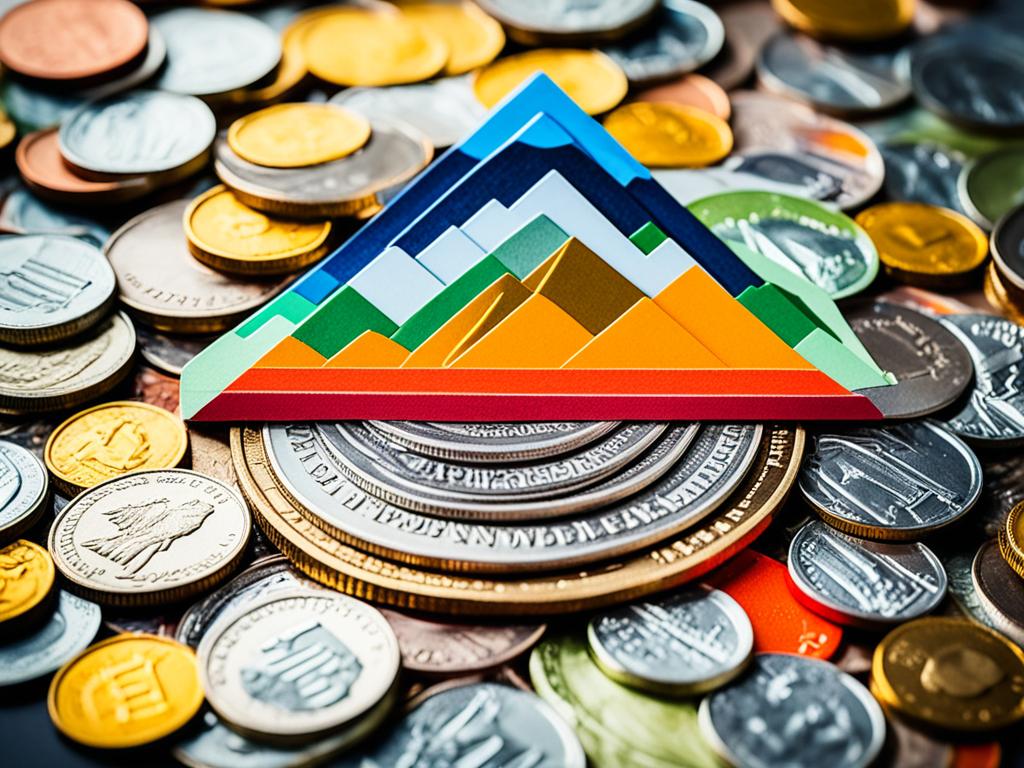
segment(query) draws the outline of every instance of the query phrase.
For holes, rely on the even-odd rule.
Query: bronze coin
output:
[[[26,77],[63,82],[88,80],[116,73],[131,66],[146,50],[148,35],[148,22],[141,10],[127,0],[32,0],[10,10],[0,21],[0,61],[13,71]]]
[[[695,107],[715,115],[725,120],[729,119],[731,112],[731,105],[728,95],[722,87],[712,80],[699,74],[688,74],[675,81],[642,90],[635,95],[633,101],[663,102]]]

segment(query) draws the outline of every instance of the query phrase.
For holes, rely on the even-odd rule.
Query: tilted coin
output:
[[[730,152],[733,142],[732,134],[726,121],[699,108],[669,103],[651,103],[640,101],[620,106],[605,118],[604,128],[641,163],[653,167],[702,167],[718,162]]]
[[[961,205],[969,216],[984,229],[992,230],[1001,217],[1019,205],[1024,204],[1024,148],[1011,146],[981,156],[963,167],[958,178],[958,192]]]
[[[266,213],[303,218],[322,218],[359,215],[374,210],[427,165],[433,156],[433,147],[418,130],[401,122],[377,118],[371,121],[372,130],[370,140],[358,152],[339,160],[306,168],[290,169],[269,168],[246,162],[233,153],[225,140],[217,140],[214,151],[216,174],[244,204]]]
[[[605,435],[619,425],[615,422],[513,422],[479,423],[389,421],[369,421],[369,425],[376,431],[385,435],[392,441],[421,454],[438,458],[477,463],[497,463],[525,461],[555,456],[573,451],[580,446]]]
[[[273,105],[235,120],[227,132],[227,142],[232,151],[244,160],[259,165],[278,168],[302,167],[336,160],[351,154],[363,146],[369,138],[371,129],[368,121],[360,115],[334,105],[299,102]]]
[[[998,531],[998,539],[1001,553],[1006,562],[1024,579],[1024,502],[1015,505],[1009,511],[1003,524]]]
[[[150,21],[164,39],[168,50],[168,62],[157,81],[157,87],[163,91],[212,98],[220,97],[256,83],[274,70],[281,58],[281,44],[279,36],[266,24],[246,14],[202,8],[176,8],[154,15]]]
[[[378,735],[376,745],[345,756],[334,763],[339,768],[384,768],[398,765],[473,764],[503,766],[521,765],[533,768],[584,768],[586,761],[582,748],[569,727],[548,705],[534,694],[503,685],[483,682],[454,686],[428,696],[389,730]]]
[[[725,40],[725,29],[719,16],[707,5],[689,0],[665,0],[653,21],[637,33],[613,45],[604,48],[604,52],[620,65],[631,83],[638,84],[660,81],[694,71],[714,58],[722,48]]]
[[[1024,645],[1024,583],[1019,575],[1001,554],[999,544],[990,540],[979,549],[972,565],[972,580],[975,591],[983,607],[997,628],[1004,634],[1019,645]]]
[[[188,333],[208,333],[226,330],[247,317],[250,313],[283,290],[289,280],[259,281],[226,276],[199,263],[190,253],[182,233],[182,220],[189,201],[179,200],[155,207],[131,219],[112,235],[103,249],[117,277],[121,303],[143,322],[159,330]]]
[[[50,206],[27,190],[19,187],[10,191],[0,204],[0,228],[9,232],[25,234],[54,234],[74,237],[94,246],[101,248],[111,232],[92,218]]]
[[[725,90],[713,80],[701,74],[691,73],[661,85],[653,85],[633,94],[631,98],[636,101],[672,103],[699,108],[727,121],[731,113],[731,103]]]
[[[115,313],[100,321],[88,331],[56,348],[26,351],[0,347],[0,413],[36,413],[73,408],[110,390],[128,375],[135,350],[136,337],[131,322],[123,313]]]
[[[982,473],[978,458],[960,439],[943,427],[929,420],[881,427],[859,427],[839,433],[825,433],[814,437],[814,447],[806,456],[798,484],[805,499],[832,526],[846,533],[867,538],[889,540],[912,540],[956,521],[969,511],[980,495]]]
[[[975,367],[967,347],[940,322],[905,306],[884,302],[867,300],[844,308],[844,314],[852,329],[881,368],[892,373],[896,380],[893,385],[867,389],[862,392],[889,418],[907,418],[923,416],[951,405],[971,386]]]
[[[912,22],[916,5],[914,0],[866,0],[854,6],[819,0],[772,0],[772,6],[787,23],[808,34],[824,37],[855,41],[869,41],[893,36],[905,30]]]
[[[899,140],[880,143],[878,147],[883,157],[885,165],[884,189],[886,196],[893,200],[925,203],[950,209],[963,213],[957,187],[960,172],[967,161],[965,156],[956,150],[931,142]]]
[[[115,286],[114,274],[102,253],[95,247],[79,239],[60,235],[0,235],[0,342],[21,346],[56,342],[78,334],[92,326],[109,311]]]
[[[145,362],[157,369],[179,377],[185,365],[214,341],[216,337],[177,336],[165,334],[145,326],[136,329],[140,353]]]
[[[993,731],[1020,721],[1024,716],[1024,651],[996,632],[966,619],[924,618],[903,624],[889,633],[877,647],[873,659],[871,681],[872,691],[882,703],[913,723],[942,732],[977,733]]]
[[[182,419],[161,408],[148,404],[129,401],[116,401],[92,407],[70,417],[52,431],[44,451],[44,459],[58,489],[69,496],[109,479],[142,469],[165,469],[177,466],[186,455],[187,435]]]
[[[986,315],[968,315],[947,315],[941,320],[966,346],[974,363],[975,377],[969,400],[962,410],[946,422],[951,429],[965,439],[987,446],[1014,445],[1024,441],[1024,327],[1005,319]]]
[[[40,614],[48,611],[53,591],[55,575],[54,562],[46,549],[30,541],[20,539],[0,548],[0,637],[5,639],[15,635],[37,620]]]
[[[741,482],[755,460],[761,440],[761,427],[749,425],[709,425],[670,470],[639,493],[588,513],[568,518],[513,524],[440,518],[401,509],[359,489],[346,476],[310,425],[275,425],[263,431],[261,446],[247,445],[247,463],[259,462],[261,452],[271,463],[275,478],[301,515],[330,534],[361,549],[403,562],[455,571],[494,572],[551,570],[602,560],[638,550],[693,525],[713,512]]]
[[[1013,209],[1000,218],[991,236],[991,248],[993,260],[1003,282],[1020,291],[1024,291],[1024,204]]]
[[[431,33],[442,38],[450,49],[442,74],[449,76],[463,75],[489,63],[501,52],[505,44],[505,34],[500,23],[471,2],[449,2],[445,0],[405,0],[399,5],[403,15],[417,25]]]
[[[198,676],[195,656],[191,650],[169,639],[145,634],[121,634],[93,645],[65,664],[53,678],[49,689],[48,710],[54,725],[68,738],[88,746],[107,749],[135,747],[161,739],[182,728],[198,711],[203,701],[203,690]]]
[[[539,696],[551,705],[576,733],[591,764],[597,768],[665,768],[683,765],[695,768],[717,768],[720,763],[701,737],[698,727],[696,701],[686,699],[676,700],[652,696],[617,683],[602,672],[588,652],[586,640],[580,632],[546,638],[534,649],[529,662],[530,680]]]
[[[0,441],[0,541],[7,541],[15,538],[36,523],[46,508],[49,497],[49,485],[45,467],[35,455],[23,447],[7,441]]]
[[[236,730],[245,735],[280,741],[304,739],[326,734],[355,720],[376,706],[393,687],[400,665],[398,642],[383,616],[374,608],[346,595],[301,590],[275,593],[220,624],[203,638],[198,651],[201,678],[210,706]]]
[[[696,201],[689,206],[695,215],[718,236],[726,241],[736,241],[758,252],[828,292],[834,298],[848,297],[863,290],[875,279],[879,265],[878,253],[870,238],[853,220],[841,213],[829,210],[812,201],[773,193],[736,191],[723,193]]]
[[[601,613],[590,620],[587,633],[589,648],[594,660],[606,675],[620,683],[661,695],[680,696],[700,694],[725,685],[743,671],[752,655],[754,638],[752,625],[741,606],[724,592],[705,587],[698,587],[679,591],[640,603],[635,603]]]
[[[60,125],[59,138],[61,154],[73,169],[84,174],[117,175],[163,174],[167,181],[188,176],[204,164],[216,131],[215,116],[204,103],[194,97],[164,92],[140,90],[87,103],[73,113]]]
[[[816,520],[802,526],[791,542],[788,559],[789,574],[797,588],[796,596],[810,609],[838,623],[869,627],[892,625],[921,616],[935,609],[946,594],[947,578],[941,560],[922,543],[896,544],[873,542],[846,535]]]
[[[824,661],[789,654],[757,654],[750,673],[736,684],[712,693],[702,701],[699,715],[701,732],[715,750],[731,764],[754,768],[782,765],[813,768],[824,765],[840,768],[868,768],[879,754],[885,741],[886,726],[882,709],[864,686],[851,676]]]
[[[590,43],[595,41],[617,39],[640,26],[653,15],[659,6],[655,0],[573,0],[553,5],[543,0],[477,0],[482,9],[503,24],[513,39],[520,43],[532,46],[547,42],[565,44],[577,42]]]
[[[233,489],[218,481],[187,470],[145,470],[98,484],[73,499],[55,519],[47,540],[59,569],[75,592],[104,605],[139,606],[166,603],[184,599],[221,581],[238,565],[248,541],[251,523],[248,510]]]

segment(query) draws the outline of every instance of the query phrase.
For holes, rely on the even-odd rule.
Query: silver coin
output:
[[[534,44],[546,41],[564,43],[581,42],[618,38],[645,22],[657,9],[659,0],[543,0],[477,0],[477,4],[487,13],[502,23],[517,41]]]
[[[938,321],[907,307],[885,302],[866,301],[844,308],[844,314],[852,329],[881,368],[892,373],[897,381],[894,385],[861,390],[887,418],[912,418],[935,412],[955,402],[971,384],[974,373],[974,365],[967,347]]]
[[[934,143],[910,141],[896,141],[880,143],[879,148],[885,163],[884,193],[892,200],[918,202],[945,207],[966,214],[961,204],[958,191],[958,179],[967,160],[960,152]]]
[[[781,31],[768,40],[761,49],[757,65],[758,77],[763,84],[772,90],[808,103],[822,111],[844,114],[872,112],[888,109],[908,98],[911,92],[908,54],[904,52],[855,53],[820,43],[810,38],[791,31]]]
[[[57,235],[0,235],[0,342],[19,346],[55,342],[78,334],[92,326],[110,310],[115,286],[114,272],[100,250],[79,239]]]
[[[969,447],[945,428],[929,421],[903,423],[885,427],[856,428],[840,433],[818,435],[814,439],[814,448],[806,456],[798,478],[798,485],[806,500],[834,526],[856,534],[893,540],[912,539],[956,521],[972,508],[981,493],[982,475],[980,463]]]
[[[894,544],[869,541],[846,535],[818,521],[811,521],[801,528],[791,542],[788,557],[789,574],[800,591],[808,598],[807,607],[838,623],[871,628],[898,624],[929,613],[937,607],[946,594],[947,578],[941,560],[922,543]]]
[[[46,412],[74,407],[107,392],[123,379],[130,370],[136,343],[134,328],[126,315],[118,312],[97,323],[93,328],[62,346],[53,349],[23,351],[0,347],[0,412],[16,414]]]
[[[465,77],[439,78],[430,82],[386,87],[358,87],[345,89],[332,97],[329,102],[357,111],[372,121],[379,119],[398,121],[407,120],[414,116],[416,128],[421,131],[436,149],[447,148],[470,134],[482,121],[486,112],[473,93],[469,79]]]
[[[426,137],[416,129],[401,122],[379,118],[371,121],[372,133],[366,145],[348,157],[304,168],[286,169],[263,167],[243,160],[230,149],[224,136],[214,146],[215,171],[223,183],[230,187],[242,201],[251,207],[271,213],[309,217],[352,215],[382,203],[428,164],[433,155],[433,147]]]
[[[99,174],[118,174],[135,175],[177,171],[204,161],[216,133],[216,121],[208,106],[195,97],[154,91],[134,91],[127,94],[109,97],[85,104],[63,122],[58,133],[61,155],[77,170]]]
[[[1024,589],[1021,585],[1020,577],[1001,555],[998,544],[994,541],[987,541],[978,551],[974,559],[971,571],[974,590],[981,605],[997,629],[1019,645],[1024,645]]]
[[[171,336],[142,325],[137,331],[140,354],[147,363],[169,374],[180,376],[185,365],[212,343],[218,337],[205,337]]]
[[[31,527],[45,510],[48,497],[48,475],[41,461],[30,451],[18,445],[5,441],[0,441],[0,541],[5,542],[17,538],[18,534]]]
[[[1024,327],[1002,318],[979,314],[973,315],[946,315],[940,321],[964,343],[974,363],[975,380],[965,407],[945,423],[960,436],[984,446],[1009,446],[1024,443]]]
[[[545,504],[532,508],[529,517],[551,517],[574,510],[577,504],[568,504],[568,510],[553,499],[591,486],[625,468],[654,444],[667,428],[665,424],[642,423],[626,424],[603,438],[572,453],[530,463],[503,465],[462,464],[420,455],[407,450],[358,423],[340,423],[330,427],[318,427],[325,446],[356,484],[381,498],[411,509],[449,516],[465,516],[487,519],[523,519],[522,503],[545,500]],[[688,443],[697,429],[691,428],[679,435],[679,441]]]
[[[951,553],[944,553],[942,558],[948,579],[948,593],[955,606],[954,612],[958,612],[982,625],[998,630],[995,622],[982,603],[973,583],[972,565],[976,554],[972,547],[970,552],[958,551]]]
[[[361,490],[337,467],[337,460],[325,446],[312,425],[272,425],[263,431],[264,446],[275,474],[311,521],[345,541],[402,562],[443,564],[447,569],[482,572],[532,571],[568,568],[634,551],[693,525],[715,509],[740,483],[758,454],[763,429],[756,425],[705,425],[686,453],[662,478],[639,494],[604,508],[580,516],[535,524],[499,525],[444,519],[401,509]]]
[[[392,441],[424,455],[466,462],[489,463],[502,463],[531,460],[559,455],[605,435],[618,426],[618,422],[523,422],[465,423],[393,421],[369,421],[369,425]]]
[[[110,235],[110,230],[88,217],[50,206],[27,190],[19,187],[13,190],[4,198],[0,211],[0,228],[7,231],[23,234],[43,234],[62,235],[76,238],[101,249]]]
[[[715,12],[704,4],[690,0],[664,0],[658,17],[636,35],[604,49],[605,53],[620,65],[631,83],[638,84],[660,81],[692,72],[713,59],[722,48],[725,38],[725,29],[721,20]]]
[[[609,677],[621,683],[663,695],[697,695],[721,687],[739,675],[750,660],[753,649],[753,629],[749,619],[739,604],[724,592],[706,587],[695,587],[659,597],[654,600],[620,607],[592,618],[588,625],[588,640],[590,651],[596,662]]]
[[[879,754],[885,741],[886,724],[881,707],[862,684],[828,662],[796,655],[766,653],[756,655],[751,672],[737,684],[715,692],[704,699],[699,710],[701,732],[716,751],[733,765],[745,768],[768,768],[783,765],[793,768],[867,768]]]
[[[586,760],[582,747],[569,724],[534,693],[494,683],[473,683],[446,688],[429,696],[389,730],[381,734],[375,746],[346,755],[334,763],[335,768],[391,768],[395,766],[519,766],[533,768],[585,768]]]
[[[218,625],[201,641],[197,653],[201,679],[210,706],[237,731],[252,738],[301,739],[325,735],[352,722],[374,709],[393,688],[400,666],[398,641],[386,620],[374,607],[350,597],[325,590],[315,593],[304,589],[274,593]]]
[[[243,13],[201,8],[176,8],[154,15],[149,22],[164,38],[168,50],[167,64],[157,81],[157,87],[165,91],[196,96],[215,97],[252,85],[274,71],[281,59],[281,37],[264,22]]]
[[[37,679],[52,673],[91,644],[99,629],[101,621],[101,612],[98,605],[61,590],[56,602],[56,607],[46,624],[30,635],[0,644],[0,687],[14,685]]]
[[[1024,205],[1019,205],[1008,212],[999,219],[991,235],[991,253],[1001,279],[1016,291],[1024,291]]]
[[[777,192],[810,199],[834,207],[843,199],[844,190],[843,169],[827,163],[823,164],[809,156],[780,151],[764,150],[748,150],[732,155],[722,164],[722,168],[744,179],[751,179],[750,187],[733,187]],[[784,185],[789,191],[768,188],[775,185]]]

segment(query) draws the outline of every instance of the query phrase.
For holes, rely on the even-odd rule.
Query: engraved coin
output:
[[[814,447],[805,458],[798,483],[803,496],[829,524],[846,533],[867,538],[889,540],[914,539],[956,521],[969,511],[980,495],[982,475],[980,463],[970,448],[948,430],[933,422],[921,421],[881,427],[861,427],[838,433],[823,433],[813,439]]]
[[[939,605],[946,593],[947,579],[941,560],[922,543],[896,544],[872,542],[846,535],[818,521],[811,521],[800,529],[790,544],[788,560],[789,575],[797,588],[795,596],[811,610],[838,623],[869,628],[897,624],[931,612]]]
[[[605,435],[617,427],[618,422],[513,422],[479,423],[389,421],[369,421],[369,425],[392,441],[421,454],[437,458],[476,463],[501,463],[532,460],[560,455]]]
[[[244,319],[254,310],[279,293],[289,282],[288,278],[264,281],[227,276],[208,268],[193,257],[182,234],[182,219],[190,202],[179,200],[155,207],[131,219],[112,235],[103,249],[117,277],[121,302],[143,322],[159,330],[186,333],[208,333],[226,330]]]
[[[0,342],[19,346],[56,342],[78,334],[92,326],[109,311],[115,286],[114,274],[102,253],[95,247],[79,239],[56,235],[0,235]]]
[[[8,541],[16,537],[36,523],[46,508],[49,497],[48,479],[45,468],[37,457],[28,450],[11,442],[0,441],[0,541]]]
[[[985,230],[992,230],[998,220],[1015,207],[1024,203],[1024,148],[1010,146],[981,156],[964,166],[958,178],[958,192],[961,205],[970,218]]]
[[[189,470],[143,470],[98,484],[73,499],[57,517],[50,530],[48,543],[59,569],[75,592],[104,605],[138,606],[168,603],[183,599],[222,581],[239,563],[249,538],[251,522],[247,507],[228,485]]]
[[[942,324],[922,313],[900,305],[867,300],[844,308],[844,314],[852,329],[881,368],[892,373],[896,380],[893,385],[862,390],[887,418],[909,418],[922,416],[942,409],[955,402],[970,386],[974,372],[974,365],[967,347]]]
[[[74,112],[62,123],[59,133],[60,152],[65,159],[76,171],[96,174],[133,175],[162,173],[182,178],[203,165],[216,132],[215,118],[209,107],[194,97],[163,92],[139,90],[124,95],[107,97],[86,104]]]
[[[478,0],[477,4],[487,13],[501,22],[514,40],[525,45],[535,45],[548,42],[561,44],[580,43],[617,39],[640,26],[658,9],[657,0],[568,0],[554,4],[544,0]]]
[[[191,650],[169,639],[145,634],[122,634],[93,645],[64,665],[54,677],[49,688],[48,709],[54,725],[68,738],[88,746],[107,749],[140,746],[168,736],[187,724],[198,711],[203,701],[203,690],[198,676],[195,656]]]
[[[1002,280],[1011,290],[1024,291],[1024,204],[1011,210],[1000,219],[992,233],[991,242],[991,249],[994,263]]]
[[[988,541],[979,549],[972,565],[972,581],[974,589],[982,606],[996,628],[1019,645],[1024,646],[1024,592],[1019,575],[1009,564],[1000,553],[1000,548],[996,542]]]
[[[548,705],[533,693],[494,683],[472,683],[450,687],[428,696],[389,730],[379,735],[376,746],[342,757],[333,764],[339,768],[381,768],[404,765],[459,765],[530,766],[534,768],[584,768],[586,762],[583,750],[568,724]]]
[[[891,631],[875,649],[871,677],[872,691],[881,702],[914,724],[956,733],[985,733],[1009,726],[1024,719],[1024,651],[1000,634],[970,620],[929,617],[906,623]]]
[[[261,448],[269,454],[275,476],[311,523],[356,546],[403,562],[478,572],[551,570],[605,559],[642,548],[692,526],[714,511],[740,483],[757,458],[762,431],[758,425],[711,425],[704,427],[685,454],[643,492],[583,515],[529,524],[502,524],[439,518],[401,509],[359,489],[345,475],[314,425],[272,425],[263,431]]]
[[[202,639],[198,651],[201,677],[210,706],[236,730],[245,735],[271,740],[293,740],[324,735],[364,715],[382,700],[394,684],[400,665],[398,642],[383,616],[375,608],[345,595],[301,590],[273,594],[219,625]]]
[[[620,106],[604,119],[605,129],[642,164],[652,167],[702,167],[718,162],[730,152],[733,142],[732,134],[726,121],[702,109],[670,103],[650,103],[640,101]]]
[[[85,649],[94,639],[101,623],[100,606],[64,591],[60,591],[56,601],[56,608],[48,622],[32,634],[0,645],[0,686],[16,685],[43,677],[54,672],[71,658]]]
[[[130,372],[136,341],[133,326],[124,313],[114,313],[98,323],[90,330],[58,347],[28,351],[0,348],[0,412],[17,414],[47,412],[75,407],[110,390]]]
[[[965,156],[957,151],[932,142],[909,141],[882,142],[879,146],[885,165],[884,190],[887,197],[893,200],[926,203],[965,213],[960,202],[957,185],[961,170],[967,161]]]
[[[232,151],[245,161],[259,165],[278,168],[302,167],[339,159],[351,154],[363,146],[370,137],[370,123],[362,116],[331,104],[301,102],[273,105],[240,118],[232,123],[227,134],[227,142]]]
[[[751,623],[741,606],[725,593],[705,586],[675,592],[641,603],[636,603],[599,614],[590,620],[587,633],[590,651],[599,667],[612,679],[627,685],[661,695],[688,696],[704,693],[727,684],[743,671],[751,657],[754,639]]]
[[[116,401],[92,407],[72,416],[54,429],[46,443],[44,459],[58,489],[70,496],[104,481],[138,470],[173,468],[181,462],[187,449],[187,433],[181,419],[165,410],[150,404],[128,401]]]
[[[0,637],[6,638],[15,634],[34,621],[41,612],[48,609],[55,578],[54,562],[46,549],[30,541],[20,539],[0,548]]]
[[[755,768],[781,765],[814,768],[826,765],[836,768],[866,768],[878,757],[885,740],[885,719],[880,706],[860,682],[827,662],[796,655],[768,653],[755,656],[751,672],[738,683],[715,692],[702,701],[699,714],[701,733],[718,753],[732,764]]]
[[[967,403],[962,410],[945,423],[961,437],[984,446],[1009,446],[1024,442],[1024,327],[1005,319],[986,315],[947,315],[941,321],[964,343],[974,363],[975,379]]]

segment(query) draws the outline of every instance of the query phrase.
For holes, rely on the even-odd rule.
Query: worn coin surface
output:
[[[889,540],[914,539],[956,521],[971,509],[980,495],[982,484],[981,465],[971,449],[944,427],[928,420],[880,427],[859,427],[839,433],[823,433],[815,437],[800,474],[798,484],[805,499],[832,526],[846,533],[867,538]]]
[[[924,203],[943,207],[963,213],[957,186],[960,173],[967,160],[962,153],[934,142],[897,140],[882,142],[879,146],[885,165],[884,192],[892,200]]]
[[[993,541],[987,541],[978,551],[972,565],[972,584],[981,604],[996,628],[1019,645],[1024,645],[1024,586],[1021,582],[1021,577],[1002,556],[999,545]]]
[[[851,676],[824,661],[789,654],[757,654],[750,673],[736,684],[712,693],[702,701],[699,715],[701,732],[719,754],[733,764],[756,768],[782,765],[816,767],[827,765],[837,768],[865,768],[873,763],[884,745],[886,729],[882,709],[864,686]],[[750,727],[753,722],[763,727]]]
[[[20,539],[0,548],[0,630],[6,636],[9,630],[22,627],[46,607],[54,585],[55,573],[53,560],[46,549],[30,541]]]
[[[958,193],[962,207],[975,222],[987,230],[991,230],[1003,215],[1024,202],[1024,148],[1010,146],[978,157],[963,167],[958,178]]]
[[[1012,289],[1024,291],[1024,204],[1007,212],[997,223],[991,236],[991,249],[993,260],[1001,278]]]
[[[362,147],[370,137],[370,123],[362,116],[334,105],[304,102],[297,102],[270,106],[237,119],[231,125],[227,134],[228,146],[242,159],[258,165],[280,168],[302,167],[339,159],[348,155]]]
[[[606,117],[604,123],[605,129],[641,163],[650,167],[703,167],[717,162],[730,153],[733,143],[732,133],[726,121],[700,108],[670,103],[657,103],[637,101],[619,107]]]
[[[25,448],[7,441],[0,441],[0,541],[7,541],[16,538],[18,534],[34,525],[46,509],[49,498],[49,484],[45,467],[35,455]]]
[[[542,0],[479,0],[478,4],[484,11],[501,22],[515,41],[532,46],[547,42],[563,44],[578,42],[592,43],[602,39],[609,40],[619,38],[641,25],[655,12],[658,6],[657,0],[572,0],[555,4]]]
[[[345,595],[301,589],[272,594],[216,626],[201,641],[198,651],[201,678],[210,705],[227,722],[244,735],[283,740],[322,736],[351,722],[376,706],[394,685],[400,664],[398,641],[383,616],[375,608]]]
[[[249,538],[251,523],[248,509],[233,489],[221,482],[187,470],[143,470],[100,483],[73,499],[55,519],[47,540],[58,567],[75,592],[106,605],[139,606],[174,602],[208,588],[228,575],[240,561]]]
[[[741,606],[726,593],[705,586],[682,590],[640,603],[635,603],[600,613],[589,621],[587,633],[589,649],[599,667],[611,678],[626,685],[657,694],[673,696],[689,696],[707,692],[726,684],[741,673],[750,659],[753,649],[753,628]]]
[[[71,658],[85,649],[94,639],[101,623],[100,606],[61,590],[56,600],[56,607],[48,622],[31,634],[0,645],[0,686],[16,685],[43,677],[54,672]]]
[[[869,541],[844,534],[819,521],[811,521],[800,529],[790,544],[788,560],[789,575],[797,588],[795,596],[810,609],[838,623],[870,627],[892,625],[918,617],[935,609],[946,594],[947,578],[941,560],[922,543],[892,544]]]
[[[974,372],[974,365],[968,349],[957,337],[938,321],[905,306],[884,302],[866,300],[844,308],[844,314],[852,329],[881,368],[892,373],[896,379],[895,384],[861,391],[889,418],[909,418],[923,416],[946,407],[955,402],[971,384]]]

